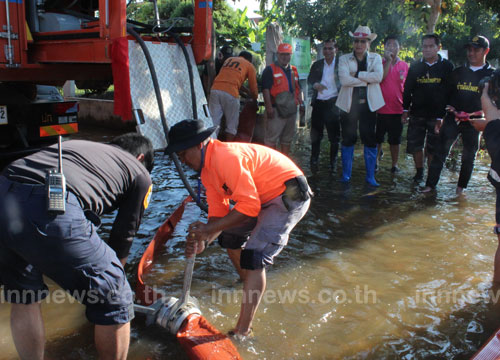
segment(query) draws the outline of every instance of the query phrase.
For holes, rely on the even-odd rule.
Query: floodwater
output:
[[[494,224],[494,188],[486,181],[489,157],[476,160],[476,168],[465,196],[458,198],[454,194],[459,171],[445,168],[436,194],[421,194],[413,183],[413,161],[404,152],[400,156],[401,173],[390,175],[390,159],[388,145],[377,176],[381,188],[369,188],[364,183],[364,167],[361,147],[356,150],[352,182],[349,187],[338,182],[339,175],[330,175],[327,168],[326,147],[322,152],[325,169],[312,176],[308,168],[309,141],[302,133],[292,157],[305,171],[316,194],[309,212],[292,233],[289,243],[268,273],[267,289],[253,325],[255,338],[236,345],[244,359],[468,359],[500,325],[500,308],[494,305],[495,293],[491,287],[492,266],[497,240],[491,229]],[[226,332],[236,324],[242,287],[225,253],[215,244],[196,258],[191,294],[199,300],[203,315],[221,331]],[[85,320],[82,307],[67,300],[58,305],[55,301],[43,305],[48,342],[46,355],[51,359],[95,359],[92,328]],[[132,250],[127,269],[131,283],[135,281],[135,269],[140,256],[157,229],[187,195],[170,160],[158,152],[154,173],[155,192]],[[180,297],[182,288],[184,263],[183,242],[188,224],[206,216],[191,203],[146,280],[147,284],[172,296]],[[139,314],[133,324],[129,359],[181,359],[186,358],[176,340],[163,329],[146,325]],[[9,331],[9,305],[2,303],[0,307],[0,359],[16,359]],[[101,230],[104,239],[109,232],[114,216],[106,216]],[[190,172],[192,183],[196,183],[194,174]]]

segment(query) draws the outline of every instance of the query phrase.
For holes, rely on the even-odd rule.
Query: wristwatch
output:
[[[495,234],[499,235],[500,233],[500,225],[498,224],[494,226],[493,230]]]

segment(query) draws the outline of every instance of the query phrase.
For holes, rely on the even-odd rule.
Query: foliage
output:
[[[459,64],[465,61],[465,52],[462,47],[473,35],[481,34],[489,38],[492,47],[489,58],[498,58],[500,54],[500,32],[497,27],[498,15],[492,11],[491,7],[500,8],[499,2],[495,0],[370,0],[288,0],[282,18],[284,28],[293,36],[307,36],[315,40],[336,39],[342,52],[352,51],[352,39],[347,33],[354,30],[359,25],[368,25],[372,31],[378,34],[378,38],[372,43],[372,50],[381,51],[383,38],[390,34],[399,36],[402,47],[401,57],[408,62],[420,56],[421,38],[427,32],[429,19],[433,17],[433,12],[437,12],[437,23],[434,31],[443,38],[443,47],[449,51],[449,56],[452,61]],[[489,8],[483,3],[491,3]]]
[[[185,18],[188,20],[181,23],[177,23],[176,26],[188,26],[192,24],[194,15],[192,1],[174,0],[160,0],[158,3],[158,9],[160,20],[163,22],[173,18]],[[150,24],[154,24],[155,20],[154,7],[153,3],[148,1],[132,1],[127,7],[127,18],[140,22]]]
[[[217,46],[228,44],[234,47],[244,48],[248,48],[252,42],[256,39],[257,35],[249,24],[246,15],[242,16],[241,11],[237,11],[230,7],[226,1],[222,0],[213,2],[213,15]],[[169,19],[178,18],[186,18],[187,21],[175,23],[178,26],[192,26],[194,17],[193,6],[193,2],[184,0],[158,0],[158,7],[159,15],[162,22],[166,22],[170,24]],[[135,1],[130,3],[127,9],[127,18],[144,23],[153,24],[155,20],[153,3],[145,1]]]
[[[229,6],[225,0],[224,0],[214,2],[214,24],[216,32],[216,43],[218,47],[228,44],[234,47],[245,48],[249,48],[251,43],[249,36],[249,28],[248,23],[245,22],[246,14],[242,19],[241,10],[235,10]]]
[[[479,3],[484,6],[488,8],[498,15],[496,17],[497,22],[500,22],[500,20],[498,16],[499,13],[500,15],[500,2],[497,0],[478,0]]]
[[[235,10],[224,0],[216,0],[214,4],[214,21],[217,47],[228,44],[237,49],[250,48],[251,43],[258,42],[264,44],[266,27],[272,21],[279,22],[285,33],[294,36],[307,36],[314,40],[337,39],[341,51],[346,52],[351,51],[352,43],[348,32],[353,31],[360,24],[369,26],[379,36],[372,44],[373,51],[382,51],[383,38],[390,34],[398,35],[402,46],[401,57],[408,62],[420,56],[420,39],[427,32],[430,19],[437,15],[435,30],[443,39],[443,48],[448,49],[450,59],[457,65],[466,60],[463,45],[474,34],[481,34],[489,38],[491,43],[490,59],[500,58],[500,37],[499,22],[500,1],[496,0],[260,0],[262,20],[256,24],[247,18],[247,10]],[[185,16],[191,22],[176,25],[185,26],[192,24],[193,14],[192,1],[180,0],[160,0],[158,4],[161,20]],[[154,20],[154,11],[152,2],[132,2],[127,9],[128,16],[134,20],[152,24]],[[230,0],[234,2],[245,0]]]

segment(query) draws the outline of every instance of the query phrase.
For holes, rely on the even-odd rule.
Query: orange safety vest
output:
[[[270,90],[270,93],[273,99],[275,98],[277,94],[287,91],[290,91],[289,84],[285,73],[281,67],[273,63],[270,65],[273,73],[273,84]],[[295,100],[296,104],[299,104],[300,93],[300,89],[298,72],[296,67],[290,64],[295,82]]]

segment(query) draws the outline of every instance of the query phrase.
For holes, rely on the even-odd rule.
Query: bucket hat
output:
[[[165,150],[165,154],[169,155],[175,152],[182,151],[199,144],[212,135],[213,132],[217,130],[218,126],[214,126],[207,129],[202,120],[185,119],[172,126],[168,134],[168,145]]]

